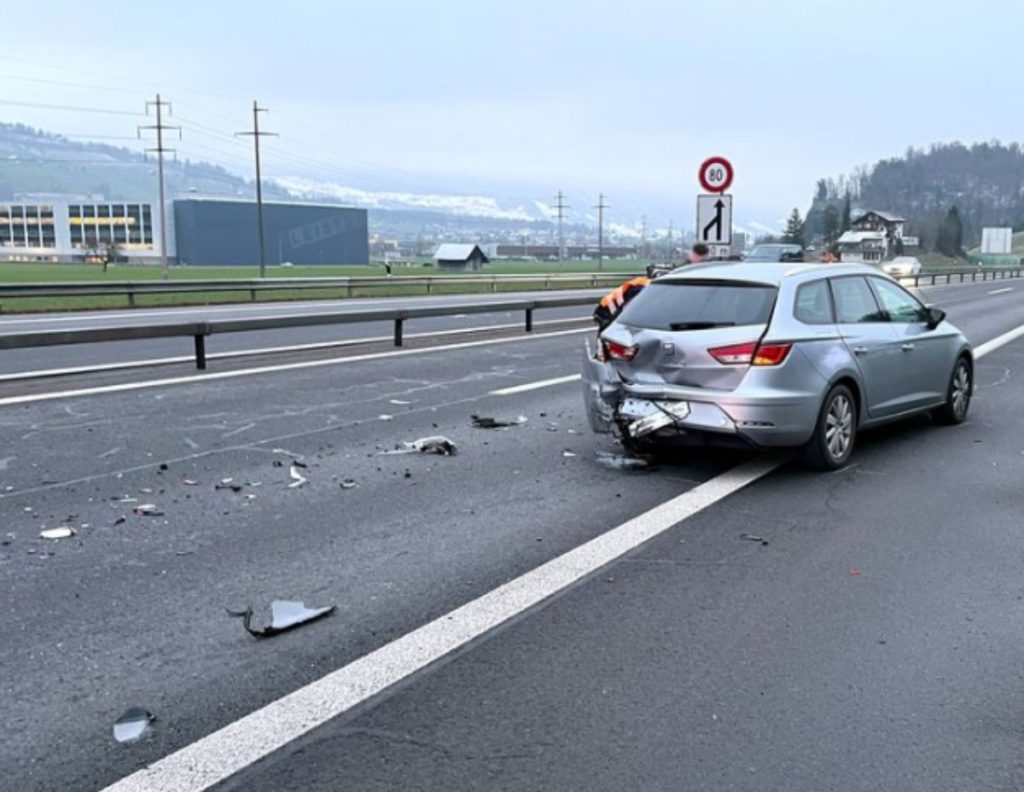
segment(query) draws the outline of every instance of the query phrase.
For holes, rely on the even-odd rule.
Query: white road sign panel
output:
[[[732,234],[732,195],[703,194],[697,196],[697,218],[696,237],[698,241],[710,245],[730,245]]]

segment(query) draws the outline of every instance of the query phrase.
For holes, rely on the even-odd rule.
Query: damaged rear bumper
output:
[[[631,385],[622,381],[611,364],[593,358],[588,345],[583,365],[583,391],[588,420],[594,432],[629,436],[634,439],[646,437],[656,441],[770,447],[800,446],[807,441],[813,432],[819,406],[817,394],[764,389],[738,390],[725,393],[663,385]]]

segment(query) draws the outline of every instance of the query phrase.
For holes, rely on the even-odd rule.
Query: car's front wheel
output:
[[[803,461],[809,467],[819,470],[836,470],[846,465],[853,451],[857,428],[857,413],[856,402],[850,389],[845,385],[840,384],[833,387],[826,396],[813,435],[801,452]]]
[[[946,402],[934,412],[935,417],[942,423],[949,425],[961,424],[967,417],[971,401],[973,388],[973,370],[969,359],[965,356],[960,356],[957,361],[952,372],[947,390]]]

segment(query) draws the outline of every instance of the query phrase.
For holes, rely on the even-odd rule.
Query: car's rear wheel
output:
[[[947,390],[946,402],[933,413],[939,422],[949,425],[961,424],[967,417],[971,401],[973,388],[973,369],[967,356],[960,356],[957,361],[952,372]]]
[[[819,470],[836,470],[846,465],[852,454],[856,437],[857,421],[857,413],[856,402],[850,389],[845,385],[840,384],[833,387],[826,396],[812,437],[802,449],[802,461],[809,467]]]

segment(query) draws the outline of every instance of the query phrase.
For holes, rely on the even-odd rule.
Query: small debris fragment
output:
[[[308,468],[308,464],[300,460],[293,460],[292,464],[296,467],[305,469]]]
[[[166,471],[170,468],[169,467],[167,463],[161,463],[158,469],[161,471]]]
[[[113,731],[114,739],[120,743],[136,742],[146,736],[151,731],[151,725],[156,719],[152,713],[142,708],[130,708],[114,724]]]
[[[357,486],[357,482],[352,479],[345,479],[340,482],[340,488],[345,490],[354,488]]]
[[[412,474],[410,470],[406,469],[403,477],[406,479],[410,479],[412,478]]]
[[[575,457],[578,455],[577,454],[573,452],[568,450],[564,450],[562,454],[563,457],[568,458]]]
[[[78,532],[73,528],[69,526],[61,526],[49,529],[45,529],[40,532],[40,537],[44,539],[52,540],[56,540],[73,537]]]
[[[858,569],[854,568],[849,570],[849,575],[854,576],[861,576],[861,571]]]
[[[261,611],[260,615],[262,618],[254,621],[254,610],[251,606],[240,612],[228,610],[229,615],[243,618],[243,626],[254,637],[269,637],[329,615],[337,609],[335,605],[317,608],[307,608],[302,601],[274,600],[270,606],[269,620],[265,618],[267,614]]]
[[[155,504],[140,504],[134,508],[134,512],[138,515],[143,516],[164,516],[165,513],[159,509]]]
[[[521,415],[514,420],[501,420],[488,416],[481,416],[473,414],[471,418],[473,428],[490,429],[495,429],[508,428],[522,425],[528,422],[528,417]]]
[[[763,537],[757,535],[746,533],[741,533],[739,537],[742,540],[758,542],[765,546],[769,546],[769,541]]]
[[[198,486],[198,481],[191,479],[188,478],[183,481],[184,485],[191,486]]]
[[[645,470],[650,469],[650,463],[645,458],[633,457],[605,452],[602,452],[597,454],[597,461],[604,466],[617,470]]]
[[[412,402],[404,400],[396,399],[392,399],[388,402],[393,405],[403,406],[412,404]]]
[[[382,421],[389,421],[393,420],[393,416],[391,415],[386,414],[382,414],[378,416],[378,419]]]
[[[291,481],[288,488],[295,488],[303,486],[307,483],[308,479],[301,474],[297,468],[294,465],[290,467],[289,474]]]
[[[229,489],[235,493],[239,493],[244,489],[243,485],[232,483],[233,479],[226,479],[221,482],[214,485],[214,490],[222,490]]]
[[[430,436],[415,440],[410,443],[403,443],[407,448],[422,453],[432,453],[446,456],[450,456],[455,454],[457,450],[455,443],[443,436]]]
[[[125,523],[128,519],[122,516],[116,519],[113,524],[115,526]]]

